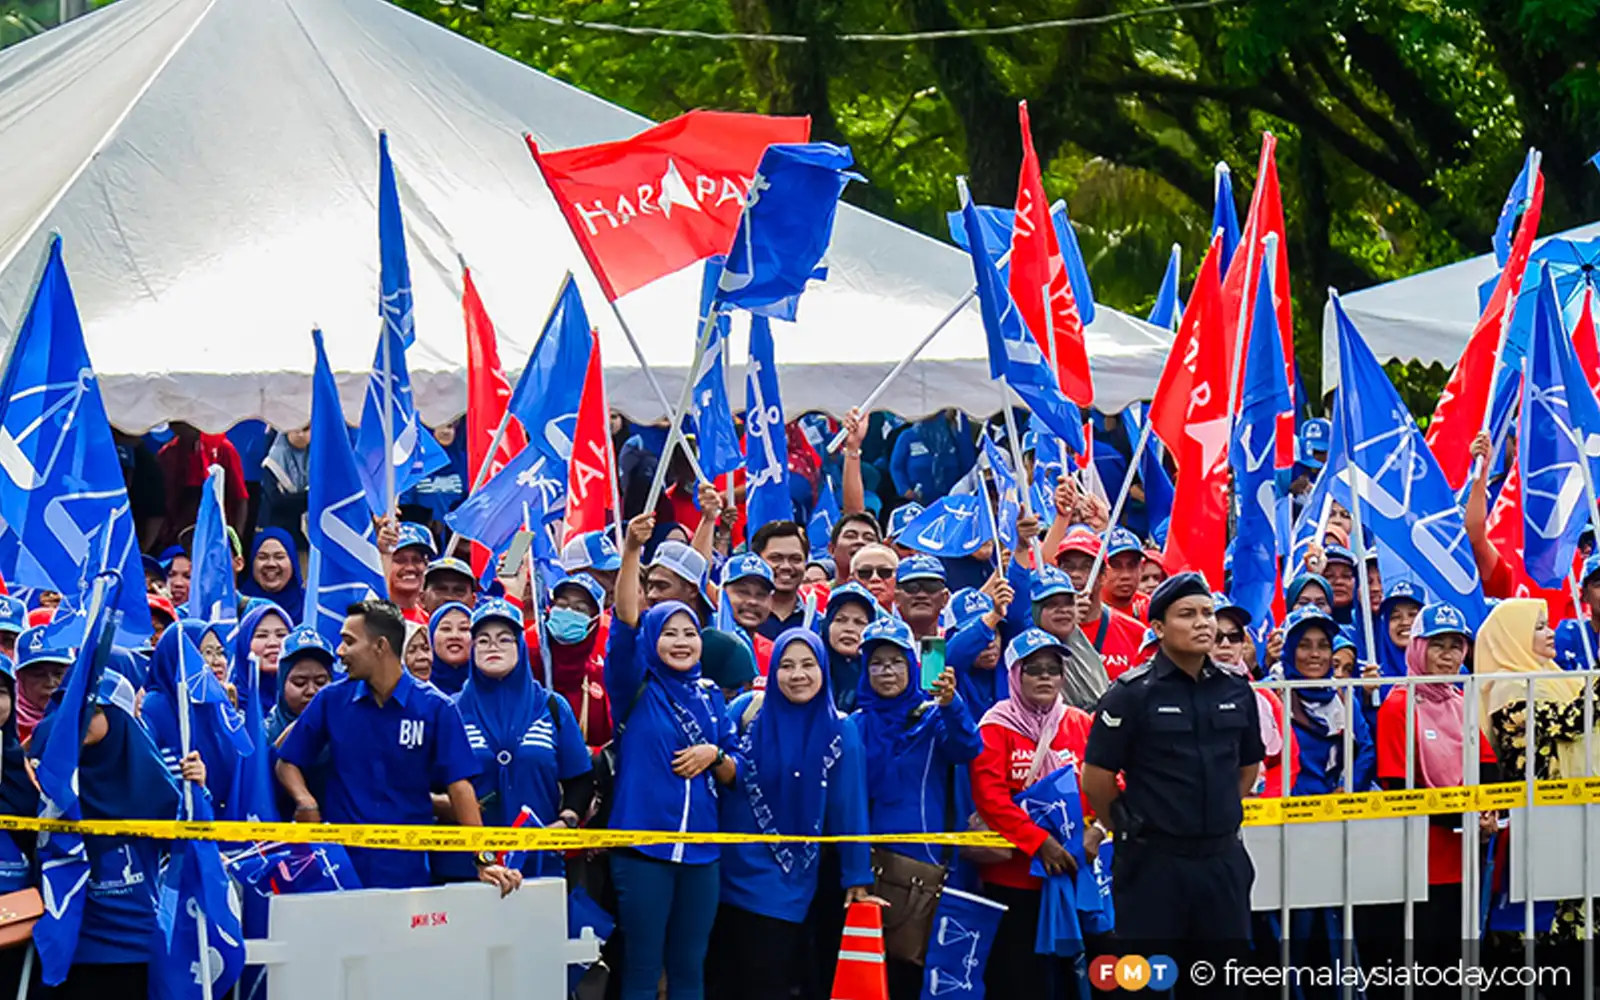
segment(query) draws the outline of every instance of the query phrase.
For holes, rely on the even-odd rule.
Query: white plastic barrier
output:
[[[599,948],[593,937],[568,941],[565,882],[558,879],[526,881],[521,890],[503,899],[487,884],[461,884],[414,890],[368,890],[338,893],[276,896],[271,901],[268,939],[247,941],[247,962],[268,967],[268,1000],[440,1000],[447,997],[480,1000],[563,1000],[567,995],[567,964],[594,962]]]

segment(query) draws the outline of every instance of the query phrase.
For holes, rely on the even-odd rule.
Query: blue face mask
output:
[[[546,626],[553,641],[565,645],[573,645],[585,639],[595,627],[596,619],[578,610],[564,607],[553,607],[547,615]]]

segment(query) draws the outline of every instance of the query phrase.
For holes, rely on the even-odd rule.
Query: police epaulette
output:
[[[1147,662],[1130,668],[1122,673],[1117,679],[1115,683],[1125,683],[1134,681],[1148,674],[1151,668],[1153,661],[1147,661]]]

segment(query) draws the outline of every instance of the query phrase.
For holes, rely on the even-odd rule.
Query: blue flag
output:
[[[560,518],[564,510],[567,484],[567,465],[553,458],[531,441],[524,449],[445,518],[447,525],[464,537],[480,543],[494,552],[501,553],[525,522],[525,511],[530,512],[529,519],[538,524],[548,524]]]
[[[261,675],[258,658],[251,654],[243,666],[235,670],[233,678],[237,693],[245,738],[251,742],[252,749],[240,758],[237,779],[233,782],[230,800],[225,803],[223,819],[256,822],[275,822],[279,819],[270,751],[265,729],[265,715],[261,695]]]
[[[1057,201],[1051,208],[1051,217],[1058,239],[1069,281],[1080,318],[1085,325],[1093,322],[1095,315],[1094,295],[1080,247],[1064,201]],[[1014,209],[992,206],[977,206],[982,248],[999,272],[1002,286],[1009,286],[1009,261],[1001,262],[1010,249],[1015,217]],[[947,224],[951,238],[962,250],[972,251],[962,210],[947,212]]]
[[[989,519],[988,506],[983,498],[972,494],[943,496],[904,526],[896,539],[898,543],[925,553],[945,558],[970,556],[984,544],[993,540],[993,530]]]
[[[1498,266],[1504,268],[1510,256],[1513,230],[1517,219],[1521,214],[1530,197],[1532,164],[1531,158],[1525,158],[1523,166],[1508,192],[1497,220],[1496,228],[1492,238],[1492,244]]]
[[[508,410],[526,429],[530,447],[549,458],[559,469],[564,504],[566,472],[592,344],[591,325],[576,284],[569,271],[564,280],[553,309],[513,391]]]
[[[1214,210],[1211,230],[1214,234],[1220,229],[1222,233],[1219,263],[1221,273],[1226,273],[1240,239],[1240,228],[1236,212],[1230,169],[1225,162],[1218,162],[1214,172]]]
[[[941,892],[927,949],[921,1000],[982,1000],[985,996],[985,968],[1006,908],[1002,904],[946,886]]]
[[[1338,476],[1342,468],[1349,468],[1348,485],[1334,478],[1333,491],[1348,508],[1351,489],[1359,489],[1365,528],[1415,571],[1417,581],[1437,599],[1456,606],[1475,629],[1487,614],[1477,565],[1454,494],[1399,394],[1335,298],[1334,308],[1339,338],[1340,382],[1333,413],[1333,439],[1324,476]]]
[[[1242,380],[1241,407],[1229,455],[1239,512],[1233,552],[1230,598],[1250,614],[1252,622],[1258,625],[1269,619],[1279,580],[1279,555],[1276,525],[1281,494],[1275,464],[1277,416],[1290,408],[1272,289],[1270,259],[1264,255],[1260,263],[1253,324]]]
[[[730,332],[731,322],[726,312],[719,311],[711,327],[709,338],[696,377],[690,409],[691,427],[696,435],[700,465],[707,475],[714,478],[737,469],[744,461],[727,393],[723,354]],[[724,258],[719,255],[707,259],[705,263],[697,335],[714,306],[715,296]]]
[[[1183,304],[1180,298],[1179,290],[1181,261],[1181,247],[1174,243],[1164,276],[1154,305],[1147,320],[1152,324],[1168,331],[1176,331],[1183,310]]]
[[[788,461],[787,437],[769,320],[764,316],[752,314],[750,330],[750,359],[747,374],[746,461],[747,479],[746,508],[746,532],[752,534],[766,523],[793,518],[793,504],[787,479]]]
[[[980,306],[987,337],[991,378],[1004,378],[1038,419],[1076,454],[1083,454],[1084,442],[1081,411],[1063,395],[1055,375],[1032,335],[1027,330],[1007,290],[1000,281],[991,259],[982,251],[971,252]],[[982,232],[976,209],[963,187],[962,191],[963,211],[968,232]]]
[[[811,278],[826,279],[826,268],[818,268],[830,241],[839,198],[849,181],[859,176],[849,171],[854,161],[850,148],[821,142],[801,144],[772,144],[764,152],[718,284],[718,303],[787,320],[794,320],[800,295]]]
[[[0,520],[18,540],[15,573],[7,582],[71,595],[81,595],[98,572],[115,569],[128,584],[117,592],[123,643],[131,647],[150,634],[150,615],[143,588],[132,584],[144,578],[133,517],[113,437],[84,341],[83,330],[64,264],[60,236],[51,237],[40,285],[11,347],[10,360],[0,381]]]
[[[1590,513],[1583,462],[1588,461],[1591,476],[1600,477],[1600,465],[1593,456],[1600,456],[1600,412],[1565,330],[1555,292],[1547,271],[1541,275],[1533,330],[1525,363],[1519,455],[1524,517],[1524,560],[1529,577],[1543,588],[1562,589],[1571,571],[1580,533],[1589,525]]]
[[[1011,469],[1009,461],[988,435],[981,435],[983,456],[992,471],[997,497],[993,514],[998,522],[998,531],[1003,547],[1013,551],[1018,546],[1018,521],[1021,515],[1020,491],[1017,479]]]
[[[211,466],[203,489],[191,546],[192,571],[188,606],[191,617],[211,622],[231,622],[237,619],[239,597],[234,575],[232,546],[226,532],[226,524],[222,502],[225,474],[221,467]]]
[[[240,917],[217,843],[213,841],[178,840],[164,870],[157,899],[156,926],[151,947],[149,996],[154,1000],[198,1000],[207,994],[202,992],[202,975],[210,974],[212,998],[223,997],[235,985],[244,969],[245,949]],[[191,820],[210,823],[215,819],[209,798],[202,789],[186,792]],[[201,964],[202,941],[207,953],[207,963]]]
[[[76,822],[83,819],[78,793],[79,752],[87,724],[85,709],[110,653],[109,639],[115,630],[113,605],[119,585],[107,575],[95,578],[85,614],[88,623],[85,640],[66,676],[54,713],[56,720],[38,757],[34,776],[40,792],[39,817]],[[40,832],[36,845],[44,912],[32,935],[39,957],[43,982],[47,985],[60,985],[70,970],[81,927],[90,866],[84,840],[81,834]],[[142,598],[144,587],[131,586]]]
[[[357,468],[332,371],[328,363],[321,330],[312,331],[316,355],[313,383],[307,529],[310,554],[302,622],[312,626],[331,643],[336,643],[349,604],[388,593],[368,502]]]
[[[178,655],[179,679],[187,690],[192,721],[191,734],[192,749],[200,750],[206,761],[235,760],[252,752],[254,746],[241,711],[235,708],[220,680],[205,662],[198,648],[186,633],[180,633]]]
[[[833,528],[842,516],[841,507],[829,479],[824,475],[807,527],[807,534],[811,559],[827,556]]]
[[[1055,486],[1064,472],[1060,463],[1047,460],[1036,453],[1030,486],[1030,498],[1035,515],[1039,518],[1043,529],[1047,530],[1052,525],[1056,515],[1054,496]]]
[[[298,894],[361,889],[362,885],[345,848],[336,844],[299,844],[256,843],[225,856],[223,862],[239,884],[266,898],[280,894]]]

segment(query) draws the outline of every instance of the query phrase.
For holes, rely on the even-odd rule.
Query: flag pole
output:
[[[1024,478],[1021,445],[1015,415],[1011,405],[1009,385],[1005,378],[997,379],[1009,442],[1015,477],[1019,484],[1019,498],[1024,514],[1031,517],[1033,513],[1031,499],[1029,490],[1021,488]],[[1042,546],[1037,536],[1030,541],[1035,565],[1035,573],[1043,568]]]
[[[1106,528],[1100,539],[1100,545],[1088,578],[1092,584],[1104,566],[1110,535],[1117,525],[1130,493],[1133,480],[1144,452],[1148,448],[1153,426],[1153,421],[1150,414],[1146,413],[1142,426],[1116,500],[1111,510]]]
[[[714,305],[707,313],[697,337],[691,360],[686,373],[676,408],[668,411],[670,422],[667,440],[654,474],[644,511],[648,513],[655,509],[664,487],[666,477],[675,448],[681,442],[684,446],[684,450],[695,470],[697,480],[704,481],[705,477],[682,435],[682,420],[692,397],[694,385],[694,375],[698,370],[708,344],[709,335],[717,318],[717,311]]]
[[[382,340],[382,361],[384,373],[384,411],[383,426],[385,450],[384,454],[386,514],[393,515],[397,512],[396,481],[393,457],[394,450],[393,375],[391,352],[391,339],[388,327],[388,319],[385,315],[380,322],[380,336]]]
[[[978,492],[987,512],[991,527],[991,533],[993,541],[995,561],[997,570],[1002,568],[1004,564],[1002,559],[1003,543],[1001,539],[995,505],[990,502],[987,488],[980,481]],[[986,452],[980,452],[980,456],[986,457]],[[990,462],[992,476],[995,470]]]
[[[1251,238],[1246,249],[1244,276],[1233,340],[1228,412],[1229,416],[1230,441],[1237,421],[1236,415],[1240,392],[1240,382],[1244,357],[1245,332],[1253,297],[1251,293],[1255,266],[1255,240]],[[1275,240],[1275,234],[1270,234],[1261,241]]]
[[[656,399],[666,413],[672,412],[666,395],[645,357],[640,345],[616,302],[607,298],[611,311],[636,357]],[[687,447],[687,443],[683,441],[685,454],[698,481],[704,482],[709,481],[703,472],[694,450]],[[688,393],[692,393],[693,378],[704,349],[698,346],[695,358],[686,375],[686,386],[690,386]],[[680,397],[679,421],[690,397],[686,393]],[[663,456],[664,464],[668,456]]]
[[[189,687],[187,658],[183,652],[183,643],[179,644],[181,689],[179,696],[180,705],[177,712],[180,731],[181,756],[186,759],[192,748],[192,695]],[[199,977],[203,1000],[212,1000],[212,975],[208,934],[205,917],[203,910],[196,918],[198,943]],[[185,817],[192,822],[194,818],[193,794],[193,782],[179,776],[183,786]]]
[[[1049,284],[1041,286],[1042,301],[1051,369],[1059,387],[1065,389],[1061,385],[1061,377],[1051,304]],[[1068,448],[1064,440],[1057,438],[1060,460],[1064,470],[1068,468],[1069,462]],[[1020,465],[1016,473],[1020,481],[1022,474]]]

